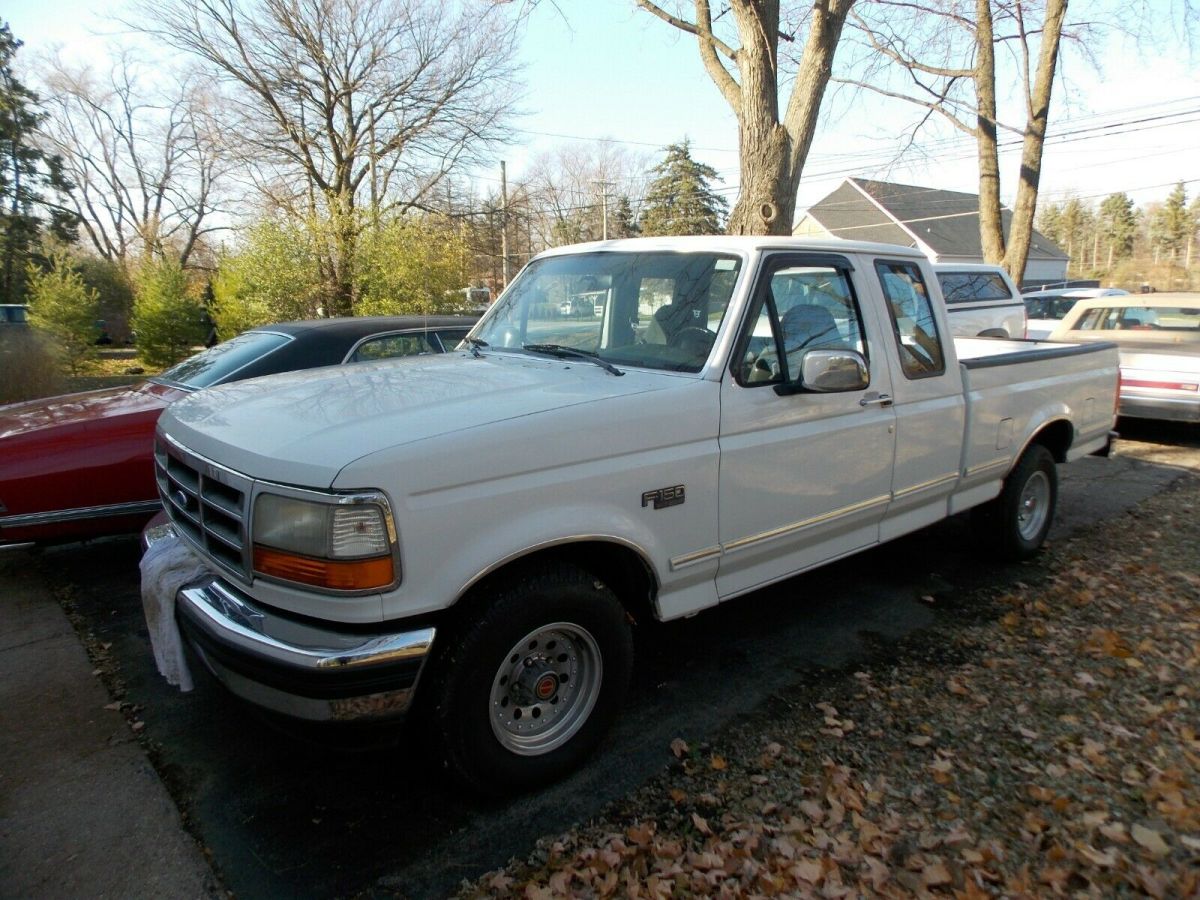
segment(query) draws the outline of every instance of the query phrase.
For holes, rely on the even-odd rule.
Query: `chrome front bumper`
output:
[[[296,619],[263,608],[217,577],[181,589],[176,596],[176,617],[183,634],[211,672],[235,694],[252,703],[297,718],[316,721],[353,721],[401,717],[409,708],[436,633],[432,626],[396,632],[367,633],[339,630]]]

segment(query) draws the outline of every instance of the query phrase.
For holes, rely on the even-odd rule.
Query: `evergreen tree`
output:
[[[165,367],[172,365],[189,355],[194,347],[205,340],[204,309],[190,289],[187,277],[177,262],[166,259],[147,262],[138,276],[134,306],[133,323],[136,333],[140,357],[152,366]]]
[[[95,350],[96,322],[99,306],[99,297],[96,291],[85,284],[84,280],[65,253],[56,253],[51,257],[49,265],[44,272],[30,265],[28,275],[31,325],[51,336],[57,353],[73,375],[77,373],[80,364],[90,357]]]
[[[46,154],[36,146],[35,135],[45,116],[37,110],[38,97],[16,78],[13,71],[14,58],[22,42],[14,38],[8,25],[0,23],[0,302],[21,302],[25,293],[27,265],[34,256],[43,227],[67,243],[74,239],[75,215],[54,202],[49,195],[66,193],[69,186],[63,175],[60,158]]]
[[[1071,196],[1060,208],[1057,234],[1055,241],[1070,257],[1070,266],[1077,272],[1083,272],[1090,253],[1094,253],[1094,238],[1095,216],[1090,206]]]
[[[688,140],[666,147],[666,158],[653,170],[655,177],[649,186],[639,225],[641,233],[648,236],[663,235],[697,235],[721,233],[728,208],[728,202],[711,188],[711,182],[718,177],[716,170],[692,158]]]
[[[1115,259],[1127,258],[1132,252],[1134,236],[1136,232],[1137,223],[1132,199],[1122,192],[1109,195],[1100,205],[1100,222],[1101,234],[1108,248],[1108,267],[1112,265]]]
[[[634,237],[640,235],[640,229],[633,213],[632,205],[628,196],[622,195],[619,199],[610,229],[610,237],[619,238]]]
[[[1042,205],[1037,218],[1037,229],[1061,248],[1065,248],[1066,242],[1063,236],[1063,226],[1062,205],[1050,202]]]
[[[1194,228],[1187,206],[1187,197],[1184,184],[1180,181],[1168,196],[1166,201],[1154,214],[1150,223],[1151,239],[1155,246],[1165,252],[1172,258],[1177,259],[1181,258]]]

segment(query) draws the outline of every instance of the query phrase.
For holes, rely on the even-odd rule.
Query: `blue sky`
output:
[[[519,178],[532,155],[572,140],[612,139],[657,157],[657,148],[688,137],[697,156],[720,171],[729,196],[737,187],[736,120],[701,66],[694,41],[635,7],[632,0],[558,0],[557,4],[542,2],[533,12],[522,48],[527,90],[516,142],[506,152],[510,178]],[[1115,39],[1097,53],[1104,70],[1095,71],[1076,57],[1063,60],[1068,89],[1056,89],[1051,131],[1075,131],[1068,141],[1047,148],[1042,183],[1044,198],[1094,197],[1125,189],[1140,203],[1164,197],[1173,181],[1200,179],[1200,72],[1186,51],[1164,46],[1161,57]],[[974,192],[977,186],[973,145],[946,131],[927,156],[913,155],[897,165],[892,158],[913,109],[842,91],[827,97],[822,124],[800,188],[799,207],[816,201],[849,174]],[[121,7],[77,0],[15,0],[3,13],[30,55],[60,43],[68,54],[102,59],[108,41],[103,11]],[[1003,195],[1008,201],[1015,192],[1016,151],[1002,157]],[[498,178],[493,171],[477,173],[482,183]],[[1200,180],[1187,185],[1190,197],[1200,193]]]

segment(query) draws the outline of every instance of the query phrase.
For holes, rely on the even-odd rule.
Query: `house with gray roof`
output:
[[[808,209],[794,229],[796,235],[875,241],[919,248],[935,263],[984,263],[980,238],[978,196],[973,194],[848,177],[838,188]],[[1068,255],[1044,235],[1034,229],[1023,286],[1065,281]],[[1012,212],[1004,208],[1001,219],[1006,235],[1010,227]]]

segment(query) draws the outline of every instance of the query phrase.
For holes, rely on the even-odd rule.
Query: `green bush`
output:
[[[72,374],[76,374],[80,365],[95,354],[96,324],[99,311],[99,299],[96,291],[87,287],[66,253],[54,253],[50,259],[50,267],[44,272],[30,266],[28,278],[29,294],[29,320],[32,326],[52,338],[58,356]]]
[[[212,285],[214,297],[212,315],[221,338],[226,339],[255,326],[274,322],[317,317],[321,303],[322,281],[310,227],[262,221],[249,230],[241,250],[222,259]]]
[[[463,298],[455,291],[462,287],[460,271],[463,248],[458,232],[425,217],[405,216],[364,230],[359,239],[357,269],[359,277],[359,297],[355,312],[360,315],[393,315],[454,312]]]
[[[205,340],[204,309],[189,286],[187,276],[176,262],[164,260],[147,263],[136,278],[133,324],[140,356],[153,367],[168,367],[193,353],[193,348]]]

